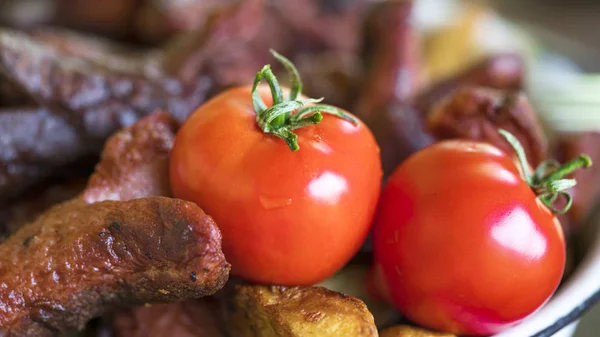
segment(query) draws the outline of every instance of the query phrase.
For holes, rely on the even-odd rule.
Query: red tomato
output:
[[[357,251],[365,239],[371,225],[380,191],[382,173],[378,147],[370,131],[361,121],[356,125],[336,116],[325,115],[321,123],[294,130],[298,137],[299,150],[293,153],[283,140],[258,129],[249,86],[226,91],[202,106],[187,120],[178,133],[172,153],[170,173],[174,195],[179,198],[194,201],[215,219],[223,235],[223,246],[226,257],[232,265],[232,274],[253,282],[288,285],[310,285],[329,277],[344,265]],[[259,87],[260,93],[268,106],[272,104],[268,87]]]
[[[556,289],[562,277],[565,263],[565,243],[560,225],[554,215],[538,198],[521,176],[520,171],[510,157],[492,145],[464,140],[451,140],[435,144],[415,154],[398,167],[383,190],[374,229],[374,249],[376,268],[380,268],[385,283],[395,306],[410,319],[424,326],[461,335],[487,335],[499,332],[521,321],[545,303]]]

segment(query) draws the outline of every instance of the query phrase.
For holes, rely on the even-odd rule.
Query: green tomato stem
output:
[[[273,55],[286,69],[290,78],[291,88],[289,97],[284,100],[281,88],[269,65],[265,65],[256,75],[252,88],[252,99],[253,107],[256,113],[256,123],[263,132],[272,134],[284,140],[292,151],[297,151],[299,147],[297,140],[297,135],[292,130],[318,124],[323,120],[323,114],[333,115],[346,120],[356,126],[358,123],[356,119],[337,108],[327,105],[304,106],[308,104],[318,103],[324,98],[316,99],[298,99],[302,90],[302,83],[298,71],[291,61],[274,51],[270,50]],[[274,104],[268,108],[258,91],[258,86],[264,79],[269,85]],[[293,114],[296,110],[299,113]]]
[[[556,214],[562,214],[568,211],[572,205],[572,195],[565,190],[575,187],[577,183],[575,179],[563,179],[568,175],[581,168],[588,168],[592,165],[592,161],[590,157],[584,154],[562,165],[554,160],[544,161],[537,167],[533,176],[529,172],[529,166],[525,152],[518,139],[506,130],[500,129],[499,132],[515,150],[522,169],[525,180],[538,197],[540,201]],[[558,208],[554,205],[560,195],[565,199],[565,204],[562,208]]]
[[[592,165],[592,161],[590,157],[582,153],[580,156],[572,160],[557,168],[553,171],[541,179],[540,183],[543,183],[555,181],[561,179],[566,176],[581,168],[588,168]]]

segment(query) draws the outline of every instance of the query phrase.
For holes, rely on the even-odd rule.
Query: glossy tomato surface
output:
[[[294,130],[298,136],[299,150],[293,153],[282,140],[263,132],[257,127],[251,101],[251,87],[242,87],[226,91],[200,107],[184,124],[177,135],[171,159],[170,175],[174,195],[179,198],[194,201],[215,219],[223,235],[223,247],[227,259],[232,265],[232,274],[253,282],[288,285],[307,285],[316,283],[330,276],[343,266],[357,251],[365,239],[371,225],[380,191],[382,173],[378,147],[370,131],[361,121],[357,126],[338,117],[325,114],[321,123]],[[272,101],[267,87],[260,87],[261,95],[267,104]]]
[[[461,335],[487,335],[499,332],[519,322],[544,304],[557,288],[563,273],[565,261],[565,243],[560,225],[553,214],[543,205],[522,178],[514,162],[497,148],[487,144],[462,140],[451,140],[435,144],[415,154],[397,168],[383,190],[374,229],[375,270],[379,270],[395,306],[410,319],[424,326]]]

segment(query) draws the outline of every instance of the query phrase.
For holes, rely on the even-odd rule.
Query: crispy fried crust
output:
[[[355,298],[317,286],[313,287],[291,287],[248,285],[234,285],[230,293],[226,293],[224,306],[226,327],[230,335],[238,337],[318,336],[322,337],[335,336],[378,336],[373,317],[363,302]]]
[[[398,325],[382,330],[379,337],[456,337],[455,335],[444,333],[435,332],[419,328],[408,326]]]
[[[0,210],[0,237],[13,233],[22,225],[33,220],[44,211],[54,205],[72,198],[81,193],[81,197],[88,203],[106,200],[125,200],[153,196],[171,196],[168,178],[168,164],[170,149],[172,148],[178,123],[175,119],[165,112],[158,112],[140,120],[135,124],[114,134],[107,142],[103,151],[101,159],[88,183],[70,178],[70,182],[51,185],[48,189],[13,203],[8,204]],[[40,144],[31,149],[42,148],[50,148],[49,144]],[[52,153],[57,157],[60,153],[59,148],[55,148]],[[23,142],[31,142],[28,135],[23,135]],[[28,147],[23,147],[20,151],[27,152],[32,150]],[[18,142],[19,138],[13,138],[9,141]]]
[[[172,302],[183,298],[200,297],[214,293],[223,286],[228,276],[229,267],[221,251],[221,235],[212,219],[203,213],[195,204],[168,198],[156,197],[129,201],[107,201],[89,204],[77,199],[58,206],[45,213],[34,222],[27,225],[0,246],[0,325],[8,336],[44,336],[70,328],[82,328],[88,320],[118,304],[130,305],[151,302]]]
[[[141,120],[132,126],[116,133],[107,141],[101,156],[101,160],[92,176],[82,197],[88,203],[104,200],[127,200],[151,196],[171,196],[168,178],[168,163],[170,151],[173,145],[178,124],[174,119],[164,112],[158,112]]]
[[[191,203],[167,198],[153,198],[122,202],[104,200],[124,200],[170,194],[168,183],[168,157],[178,124],[167,113],[156,113],[141,120],[131,127],[118,132],[107,142],[101,161],[83,193],[77,198],[51,209],[34,222],[24,227],[0,247],[0,304],[0,324],[5,330],[0,332],[9,336],[48,335],[70,328],[80,328],[91,318],[113,307],[151,302],[168,302],[211,294],[223,286],[228,276],[229,266],[220,250],[221,236],[212,219]]]
[[[426,128],[436,139],[463,138],[486,141],[491,143],[509,153],[515,153],[510,145],[498,132],[499,128],[505,129],[517,137],[525,149],[529,161],[534,167],[547,158],[548,144],[538,119],[527,99],[524,95],[518,92],[503,91],[485,88],[465,87],[436,105],[428,116]]]

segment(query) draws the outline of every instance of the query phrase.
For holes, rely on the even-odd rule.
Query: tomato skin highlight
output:
[[[194,201],[215,219],[223,234],[223,248],[227,259],[232,265],[232,274],[253,282],[268,284],[295,285],[311,285],[329,277],[344,265],[358,250],[368,234],[375,211],[380,192],[382,173],[378,147],[369,129],[360,121],[356,127],[346,120],[333,116],[325,116],[321,123],[293,130],[298,136],[299,150],[293,153],[283,140],[262,132],[256,125],[256,116],[252,104],[250,86],[228,90],[203,105],[187,120],[178,133],[171,156],[170,177],[175,197]],[[268,88],[261,85],[258,90],[268,106],[273,103]]]
[[[498,149],[488,144],[463,140],[451,140],[435,144],[415,154],[398,167],[384,187],[374,227],[374,249],[376,268],[380,268],[394,305],[406,316],[417,323],[430,328],[462,335],[491,335],[517,324],[544,304],[556,290],[563,274],[565,262],[565,244],[562,230],[554,214],[544,206],[521,176],[513,160]]]

